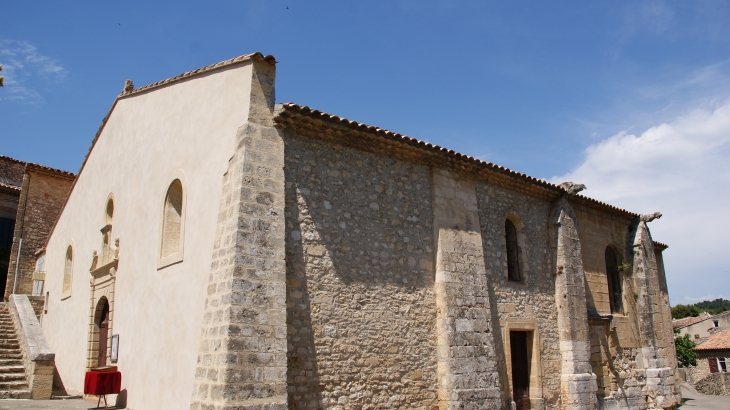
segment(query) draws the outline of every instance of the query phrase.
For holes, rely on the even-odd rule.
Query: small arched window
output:
[[[165,200],[164,209],[162,232],[161,250],[160,257],[165,258],[178,254],[182,249],[182,234],[183,212],[183,187],[180,179],[175,179],[169,186]]]
[[[508,273],[508,281],[521,282],[522,280],[522,273],[519,258],[519,250],[517,230],[513,222],[508,219],[505,222],[506,248]]]
[[[622,313],[622,293],[620,272],[618,268],[618,257],[615,250],[612,246],[608,246],[605,251],[605,258],[607,278],[608,284],[611,313]]]
[[[109,198],[108,202],[107,203],[105,215],[105,221],[107,225],[111,224],[112,222],[113,215],[114,211],[114,203],[112,198]]]
[[[69,245],[66,252],[64,268],[64,274],[63,278],[62,289],[63,297],[68,297],[71,293],[71,288],[73,269],[73,251],[71,246]]]

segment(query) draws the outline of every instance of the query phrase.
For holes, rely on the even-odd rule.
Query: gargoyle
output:
[[[123,90],[123,93],[127,93],[132,91],[134,90],[134,86],[132,80],[127,79],[125,82]]]
[[[655,212],[652,214],[648,214],[642,215],[640,216],[640,220],[647,223],[660,218],[663,216],[660,212]]]
[[[559,185],[560,187],[564,189],[569,196],[573,196],[577,194],[581,191],[587,188],[584,184],[578,184],[568,181],[570,182],[565,182]]]

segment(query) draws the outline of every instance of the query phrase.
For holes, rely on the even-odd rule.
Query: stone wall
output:
[[[5,296],[6,301],[13,291],[14,285],[14,274],[18,251],[20,248],[20,255],[18,267],[18,281],[16,293],[21,294],[31,294],[33,287],[32,275],[35,269],[35,253],[44,246],[46,240],[64,204],[72,186],[74,178],[73,174],[61,171],[53,170],[33,164],[28,164],[23,178],[23,182],[15,229],[13,247],[11,253],[8,272],[14,273],[8,275]],[[19,243],[22,238],[22,247]]]
[[[531,372],[530,395],[533,399],[533,408],[547,407],[552,408],[558,404],[560,389],[560,353],[555,300],[555,292],[548,225],[550,202],[494,185],[476,182],[476,189],[479,206],[479,216],[490,298],[493,306],[492,313],[495,317],[495,342],[501,359],[499,368],[505,399],[511,397],[511,370],[506,362],[505,343],[509,339],[508,329],[519,330],[531,322],[537,325],[532,336],[539,335],[539,359],[542,371],[535,369]],[[507,281],[507,264],[505,230],[505,221],[509,217],[518,230],[523,283]]]
[[[429,168],[293,135],[286,135],[286,215],[288,366],[289,405],[291,409],[320,408],[401,408],[428,409],[437,404],[435,304],[433,270],[434,246],[431,234],[432,216]]]
[[[707,395],[730,396],[730,374],[722,372],[718,372],[709,375],[696,382],[694,386],[699,393]]]
[[[0,155],[0,183],[16,186],[20,186],[22,182],[26,163],[15,159]]]

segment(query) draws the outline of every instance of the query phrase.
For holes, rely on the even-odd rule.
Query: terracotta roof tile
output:
[[[0,181],[0,187],[14,190],[21,191],[21,186],[16,185]]]
[[[672,321],[673,326],[677,328],[683,328],[703,321],[708,320],[711,316],[703,312],[700,316],[694,317],[689,317],[678,319]]]
[[[146,91],[155,88],[163,86],[191,77],[245,61],[256,59],[262,60],[272,64],[276,63],[275,58],[271,55],[264,56],[263,54],[259,52],[242,55],[236,57],[183,73],[179,75],[159,81],[128,91],[123,91],[120,95],[120,97],[124,97]]]
[[[389,140],[398,142],[445,156],[451,157],[489,170],[519,179],[534,185],[554,191],[558,195],[565,192],[560,186],[495,164],[465,155],[449,149],[374,126],[350,120],[290,102],[281,105],[285,112],[296,114],[330,122],[334,124],[342,124]],[[590,206],[602,208],[627,215],[633,219],[640,215],[621,208],[581,195],[575,195],[572,200]]]
[[[55,174],[59,176],[71,178],[75,178],[76,174],[66,171],[45,166],[38,164],[30,162],[26,164],[26,170],[30,169],[31,170],[39,171],[44,172]]]
[[[730,350],[730,328],[715,334],[711,336],[704,342],[696,347],[695,350]]]

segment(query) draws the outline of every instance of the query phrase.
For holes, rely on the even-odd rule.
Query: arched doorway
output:
[[[95,327],[95,332],[97,336],[98,344],[98,348],[96,352],[97,362],[96,367],[106,366],[107,362],[107,352],[109,324],[109,304],[106,297],[102,297],[99,301],[97,305],[94,319]]]

